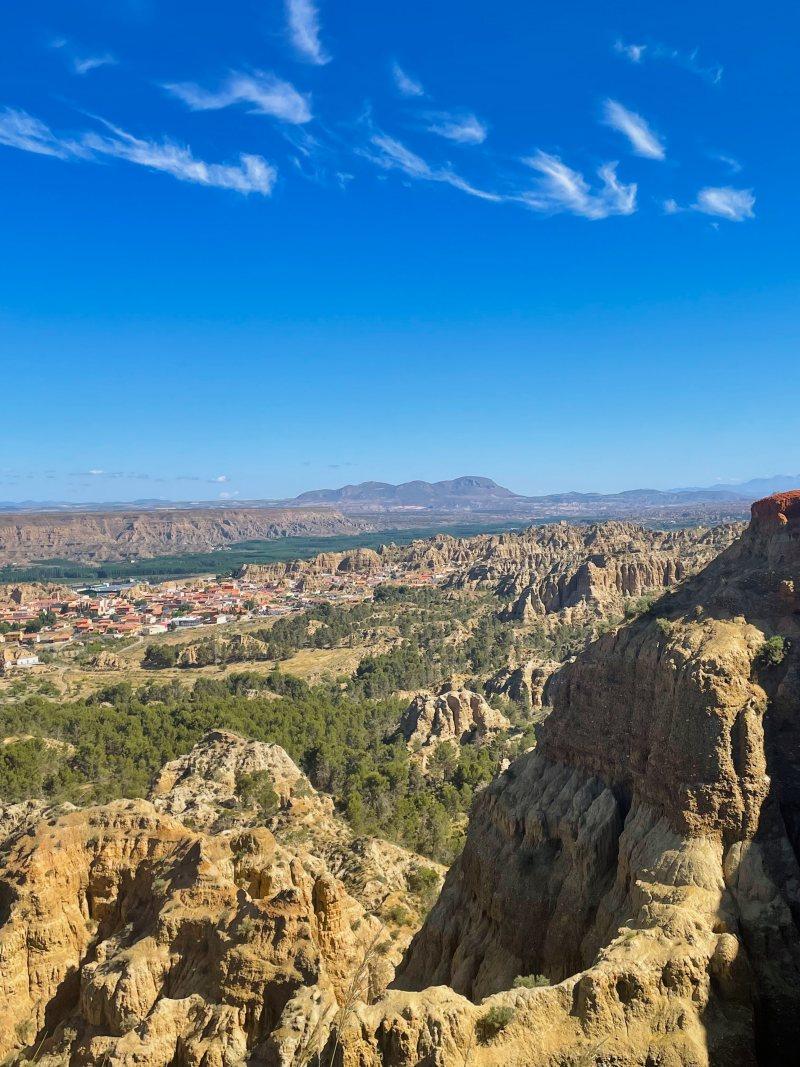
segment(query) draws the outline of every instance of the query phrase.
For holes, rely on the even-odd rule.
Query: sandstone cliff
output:
[[[439,1063],[457,1063],[489,1005],[506,1009],[508,1021],[485,1045],[476,1040],[469,1063],[518,1065],[590,1062],[625,1064],[763,1064],[795,1062],[800,1010],[800,715],[800,597],[800,494],[755,504],[751,526],[738,542],[652,613],[597,641],[551,680],[554,711],[542,727],[538,748],[515,763],[476,800],[464,853],[448,874],[443,893],[403,962],[397,985],[421,993],[391,993],[383,1003],[363,1010],[349,1036],[362,1063],[414,1063],[438,1024]],[[517,975],[544,975],[551,987],[509,990]],[[383,1051],[393,1046],[408,1050],[394,1060]]]
[[[239,508],[227,509],[200,508],[125,512],[86,512],[23,514],[0,514],[0,565],[21,564],[42,560],[110,561],[191,552],[205,552],[244,541],[311,535],[353,534],[372,527],[362,521],[346,517],[331,509],[309,509]]]
[[[541,708],[547,704],[548,697],[547,693],[549,680],[561,665],[558,661],[532,658],[516,666],[511,665],[499,671],[486,681],[486,691],[491,694],[506,697],[533,710]]]
[[[511,603],[506,617],[525,621],[578,606],[587,607],[599,613],[622,613],[626,600],[675,586],[702,568],[730,544],[741,529],[739,524],[664,532],[648,529],[629,522],[610,522],[586,525],[561,523],[531,528],[520,534],[488,539],[469,566],[458,568],[450,582],[459,587],[489,588]]]

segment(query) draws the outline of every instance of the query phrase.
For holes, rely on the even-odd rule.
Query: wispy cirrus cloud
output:
[[[393,62],[391,70],[393,79],[396,87],[402,95],[409,98],[420,97],[424,96],[425,92],[424,88],[420,82],[409,74],[396,62]]]
[[[754,217],[755,198],[751,189],[738,189],[728,186],[720,187],[704,187],[698,193],[695,201],[691,206],[692,210],[733,221],[740,222]]]
[[[42,121],[21,110],[7,108],[0,112],[0,144],[30,152],[66,160],[98,161],[104,157],[111,157],[167,174],[181,181],[212,187],[228,189],[244,194],[255,193],[266,196],[271,194],[277,177],[277,170],[260,155],[240,154],[238,164],[209,163],[196,158],[188,147],[165,139],[158,141],[136,137],[102,119],[98,120],[107,133],[86,130],[74,137],[59,136]]]
[[[521,205],[538,212],[547,214],[568,213],[591,220],[603,219],[616,215],[629,215],[635,213],[637,188],[635,183],[626,184],[617,179],[616,163],[607,163],[598,169],[599,183],[592,186],[581,173],[570,168],[555,156],[541,151],[521,161],[528,167],[538,172],[539,180],[533,189],[526,183],[519,183],[518,188],[502,192],[490,191],[475,185],[448,166],[434,166],[395,138],[380,132],[373,132],[368,147],[359,153],[383,169],[399,171],[409,179],[443,183],[469,195],[485,201]]]
[[[316,65],[326,65],[331,58],[325,51],[320,40],[319,12],[312,0],[285,0],[285,8],[290,39],[296,51],[303,59]]]
[[[480,145],[487,139],[488,129],[486,125],[472,113],[431,112],[427,117],[428,122],[427,131],[454,142],[463,144]]]
[[[739,189],[728,186],[706,186],[699,191],[694,202],[684,208],[673,198],[663,201],[664,214],[673,215],[685,212],[697,212],[702,214],[735,222],[741,222],[755,217],[755,197],[751,189]]]
[[[535,190],[523,193],[518,199],[534,210],[547,213],[568,213],[592,220],[598,220],[617,215],[623,216],[633,214],[636,209],[637,184],[633,183],[623,183],[619,181],[616,171],[617,164],[612,162],[602,165],[598,171],[600,185],[593,189],[581,173],[570,168],[556,156],[540,151],[522,161],[541,175],[539,183]]]
[[[218,89],[208,90],[193,82],[166,83],[162,87],[195,111],[220,110],[239,104],[250,104],[250,113],[269,116],[290,124],[300,125],[311,121],[312,115],[308,96],[300,93],[294,86],[272,74],[258,71],[248,74],[233,71]]]
[[[0,144],[37,154],[63,159],[88,157],[89,152],[78,140],[56,136],[48,126],[37,118],[22,110],[11,108],[5,108],[0,113]]]
[[[664,160],[666,156],[664,145],[660,138],[653,132],[645,119],[640,115],[626,108],[616,100],[608,99],[603,104],[603,120],[604,124],[620,132],[627,138],[636,155],[655,160]]]
[[[118,64],[118,60],[108,52],[101,55],[87,56],[82,57],[78,56],[74,56],[72,60],[72,66],[76,74],[84,75],[96,69],[106,66],[113,66]]]
[[[72,478],[80,478],[89,477],[98,479],[117,480],[144,481],[161,483],[182,482],[190,482],[208,484],[222,484],[230,482],[228,475],[221,475],[210,477],[206,475],[189,475],[185,474],[173,475],[157,475],[134,471],[107,470],[99,467],[95,467],[87,470],[71,472],[68,476]],[[56,472],[46,472],[47,476],[52,476]]]
[[[56,38],[50,42],[51,47],[64,52],[74,73],[84,75],[96,69],[106,66],[118,65],[118,60],[113,54],[106,52],[99,54],[79,54],[66,38]]]
[[[721,81],[724,70],[721,64],[713,62],[708,64],[701,61],[698,49],[686,51],[657,42],[645,44],[628,43],[618,39],[614,43],[614,51],[634,64],[640,64],[649,59],[671,62],[713,84],[717,84]]]
[[[370,139],[370,148],[359,152],[383,169],[400,171],[411,179],[443,183],[479,199],[494,202],[502,202],[505,198],[498,194],[481,189],[473,185],[448,167],[436,167],[431,165],[396,139],[382,133],[374,133]]]
[[[723,153],[710,153],[711,158],[721,163],[728,168],[731,174],[738,174],[743,170],[743,166],[738,160],[731,156]]]

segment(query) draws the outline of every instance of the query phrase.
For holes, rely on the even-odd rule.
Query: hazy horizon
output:
[[[101,495],[81,497],[44,497],[0,497],[0,506],[36,504],[71,505],[101,505],[140,504],[151,501],[155,504],[184,503],[195,503],[199,505],[233,505],[239,502],[274,502],[279,503],[293,500],[306,492],[317,490],[334,490],[363,483],[343,482],[308,487],[290,496],[281,497],[273,494],[266,494],[247,497],[232,494],[222,499],[218,496],[149,494],[136,497]],[[564,487],[541,492],[528,492],[507,484],[500,479],[491,478],[496,484],[522,497],[543,497],[553,495],[575,493],[611,495],[628,491],[647,490],[666,492],[717,489],[735,490],[753,483],[785,482],[800,487],[800,475],[775,474],[731,481],[712,482],[707,485],[663,486],[648,485],[624,486],[618,489],[595,488],[591,489],[576,489],[572,487]],[[384,478],[364,479],[366,483],[400,484],[404,482],[419,481],[434,483],[451,479],[426,478],[404,479],[399,483],[387,483]],[[763,492],[772,492],[772,488],[766,487]],[[466,475],[452,475],[455,479]],[[491,475],[477,475],[482,478]]]

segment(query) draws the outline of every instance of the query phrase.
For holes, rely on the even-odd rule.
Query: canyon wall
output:
[[[510,766],[475,802],[465,850],[449,873],[442,894],[398,971],[399,992],[362,1014],[360,1031],[351,1035],[363,1063],[415,1063],[383,1054],[389,1039],[419,1050],[435,1019],[446,1016],[443,1063],[454,1063],[488,1004],[510,1011],[510,1021],[487,1044],[474,1046],[469,1063],[529,1066],[553,1063],[766,1064],[795,1062],[800,1010],[800,889],[800,493],[757,503],[748,531],[702,573],[660,602],[657,609],[597,641],[550,681],[553,712],[542,726],[538,748]],[[547,988],[513,988],[515,977],[540,974]]]

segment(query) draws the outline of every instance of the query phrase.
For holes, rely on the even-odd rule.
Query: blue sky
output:
[[[800,470],[798,268],[797,6],[788,4],[512,3],[304,0],[217,3],[143,0],[33,1],[6,9],[0,43],[0,358],[4,364],[0,499],[268,498],[372,477],[391,481],[481,473],[526,492],[704,484]]]

